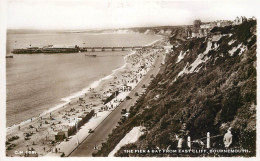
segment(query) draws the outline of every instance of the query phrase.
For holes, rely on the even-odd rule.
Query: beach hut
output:
[[[58,141],[63,141],[65,138],[65,132],[58,132],[56,136],[55,134],[55,140]]]

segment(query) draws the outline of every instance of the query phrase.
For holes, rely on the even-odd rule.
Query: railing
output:
[[[205,143],[200,140],[205,140],[206,138],[206,148],[209,148],[207,149],[211,148],[211,140],[212,138],[223,137],[223,135],[220,135],[210,136],[210,132],[207,132],[207,133],[206,137],[200,138],[193,141],[191,141],[191,137],[189,135],[187,138],[187,146],[190,148],[192,148],[192,143],[199,143],[203,144]],[[182,148],[182,144],[180,143],[178,143],[178,148]]]

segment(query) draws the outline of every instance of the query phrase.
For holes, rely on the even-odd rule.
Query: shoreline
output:
[[[126,61],[127,56],[128,56],[132,55],[136,53],[136,51],[132,51],[131,53],[124,56],[124,62],[123,66],[120,67],[116,69],[112,70],[112,73],[95,81],[91,83],[86,87],[77,92],[74,93],[68,96],[64,97],[60,99],[61,103],[59,103],[51,107],[47,110],[42,112],[39,116],[32,117],[33,120],[37,118],[47,114],[51,112],[53,112],[66,105],[71,101],[74,99],[83,95],[86,93],[88,93],[90,88],[95,88],[99,85],[101,81],[112,78],[113,74],[118,70],[125,68],[126,64],[127,64]],[[18,126],[21,126],[25,124],[30,122],[31,120],[32,119],[28,119],[16,124],[14,124],[10,126],[6,127],[6,129],[7,131]],[[148,46],[156,43],[157,42],[162,40],[164,38],[160,38],[150,43],[146,44]]]
[[[81,97],[82,97],[87,100],[87,96],[92,95],[90,94],[96,93],[95,89],[93,92],[93,88],[98,88],[97,91],[101,92],[102,94],[103,89],[102,87],[104,86],[108,88],[110,82],[110,86],[114,76],[114,78],[121,74],[122,75],[123,71],[128,69],[131,71],[132,68],[128,65],[130,65],[128,61],[129,60],[131,56],[136,55],[137,52],[132,52],[124,57],[124,61],[125,61],[124,65],[112,71],[112,73],[92,83],[87,87],[83,89],[82,90],[62,99],[62,101],[66,101],[67,102],[58,105],[53,108],[52,108],[43,114],[41,114],[38,118],[36,117],[35,116],[33,120],[29,120],[22,122],[22,124],[13,125],[10,129],[10,126],[8,130],[6,135],[10,135],[12,134],[8,134],[14,130],[17,130],[18,126],[27,126],[30,124],[34,125],[35,124],[39,121],[39,117],[43,117],[49,114],[47,113],[54,112],[53,117],[58,118],[60,113],[64,112],[65,111],[70,107],[67,106],[73,106],[73,108],[77,105],[78,101],[76,100]],[[100,100],[94,99],[91,104],[91,107],[93,102],[93,107],[89,108],[94,110],[99,112],[98,108],[102,108],[103,105],[101,100],[101,103]],[[113,108],[117,106],[117,103],[120,103],[120,101],[112,99],[109,103],[105,105],[110,109],[106,112],[108,115],[111,111],[110,110],[111,108],[113,112]],[[162,41],[163,37],[159,39],[149,44],[153,44],[159,41]],[[121,92],[125,95],[121,98],[125,97],[124,98],[129,94]],[[74,117],[74,122],[72,121],[71,125],[75,125],[75,119]],[[46,127],[46,131],[50,128]],[[27,128],[23,127],[25,128],[21,128],[21,130]],[[152,51],[151,51],[147,53],[152,53]],[[112,93],[107,93],[108,94],[107,96]],[[96,108],[94,105],[97,104]],[[120,86],[118,82],[118,87]],[[83,125],[83,127],[85,126],[87,125]],[[47,141],[47,137],[46,135],[46,139]],[[44,156],[44,153],[43,155],[40,156]],[[98,123],[98,121],[95,122]],[[58,112],[59,114],[56,113]],[[49,136],[49,131],[48,134]],[[76,135],[77,137],[77,132]],[[62,143],[65,141],[61,142]],[[45,155],[47,154],[46,152]]]

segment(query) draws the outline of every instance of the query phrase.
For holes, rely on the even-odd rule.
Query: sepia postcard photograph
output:
[[[207,159],[227,159],[257,160],[259,153],[258,146],[257,109],[257,27],[259,4],[258,0],[7,0],[1,3],[1,134],[1,160],[35,159],[40,157],[44,160],[85,159],[126,159],[130,157],[135,160],[149,159],[182,159],[187,160],[203,158]]]

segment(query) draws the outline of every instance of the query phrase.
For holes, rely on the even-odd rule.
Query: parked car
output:
[[[126,96],[126,100],[128,100],[132,98],[130,96]]]
[[[127,112],[126,109],[122,109],[121,114],[125,114]]]

